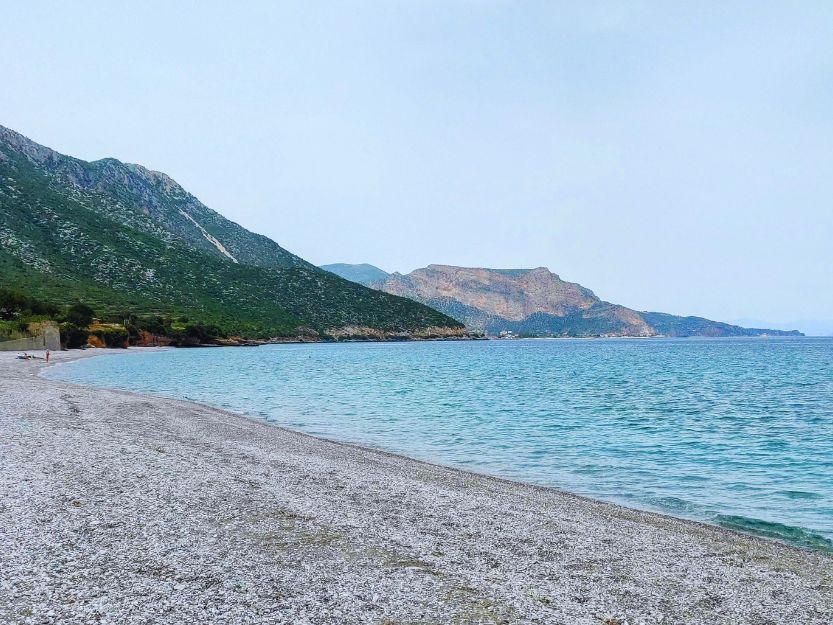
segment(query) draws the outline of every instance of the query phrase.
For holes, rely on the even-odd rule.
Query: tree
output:
[[[66,320],[70,323],[81,328],[85,328],[91,324],[95,314],[93,309],[87,305],[79,302],[69,307],[66,316]]]

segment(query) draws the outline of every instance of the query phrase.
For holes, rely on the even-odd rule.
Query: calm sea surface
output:
[[[833,339],[534,340],[461,342],[324,344],[180,350],[127,354],[82,360],[46,370],[46,377],[196,400],[255,416],[306,433],[373,446],[431,461],[528,482],[553,486],[605,500],[705,521],[813,547],[833,549]]]

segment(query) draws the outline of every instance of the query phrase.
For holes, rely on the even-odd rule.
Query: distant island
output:
[[[222,340],[326,340],[443,338],[467,336],[463,324],[423,304],[355,284],[318,268],[265,237],[251,232],[209,208],[165,174],[110,158],[88,162],[59,153],[0,125],[0,327],[0,341],[27,335],[29,325],[51,319],[63,324],[62,337],[84,345],[93,332],[104,345],[141,344],[151,335],[155,344],[197,344]]]
[[[329,264],[321,267],[344,278],[388,293],[405,297],[425,304],[454,318],[472,329],[494,336],[575,337],[647,337],[656,336],[679,337],[802,336],[802,332],[772,329],[748,328],[693,316],[679,316],[658,312],[636,311],[626,307],[601,300],[593,291],[578,284],[565,281],[544,267],[532,269],[503,269],[471,268],[433,264],[406,274],[388,273],[372,265]]]

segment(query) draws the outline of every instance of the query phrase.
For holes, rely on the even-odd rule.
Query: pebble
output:
[[[551,489],[523,485],[423,463],[387,453],[324,441],[205,406],[129,393],[80,387],[39,378],[35,363],[20,363],[0,352],[0,623],[96,624],[256,624],[299,625],[400,623],[618,625],[771,623],[777,625],[827,625],[833,612],[833,557],[705,525],[601,503]],[[109,351],[55,353],[55,362]]]

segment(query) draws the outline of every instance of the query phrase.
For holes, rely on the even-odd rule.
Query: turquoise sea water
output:
[[[148,352],[86,359],[46,370],[46,377],[196,400],[258,417],[306,433],[383,448],[409,456],[522,481],[558,487],[592,497],[749,531],[811,547],[833,549],[833,339],[772,338],[768,339],[550,340],[400,343],[309,344]]]

